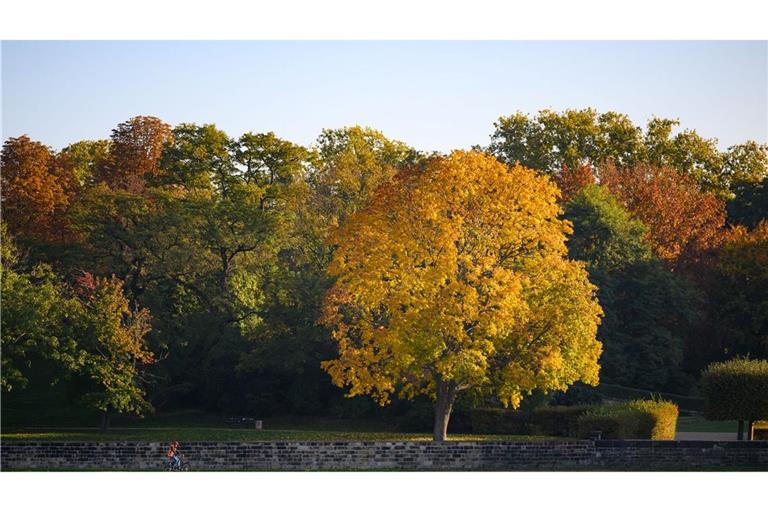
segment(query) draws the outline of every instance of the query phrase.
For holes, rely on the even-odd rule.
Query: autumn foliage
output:
[[[631,213],[649,228],[649,236],[654,252],[660,259],[672,262],[695,259],[703,253],[717,246],[720,242],[725,221],[725,204],[712,193],[702,191],[692,178],[681,175],[673,168],[640,164],[630,168],[621,169],[611,163],[600,166],[599,176],[601,184],[607,187]]]
[[[561,199],[564,203],[568,201],[580,192],[587,186],[596,182],[594,171],[591,165],[582,165],[571,168],[564,165],[562,170],[558,175],[553,178],[561,193]]]
[[[349,387],[349,395],[370,394],[383,404],[396,391],[407,397],[425,393],[436,399],[435,439],[444,439],[451,409],[458,392],[475,387],[496,395],[504,404],[515,407],[534,389],[564,390],[576,380],[597,384],[601,346],[595,337],[601,311],[583,265],[567,259],[565,242],[570,224],[558,219],[557,190],[550,180],[519,166],[510,169],[487,155],[457,151],[447,157],[430,159],[423,170],[401,171],[392,183],[380,187],[367,206],[355,214],[335,233],[332,242],[338,246],[328,272],[338,279],[326,298],[321,322],[330,328],[339,346],[339,358],[323,364],[337,385]]]
[[[56,380],[72,400],[108,414],[146,410],[178,403],[235,414],[336,414],[393,402],[379,414],[408,415],[420,407],[396,398],[435,400],[434,438],[443,440],[453,406],[515,407],[541,399],[569,401],[585,389],[563,393],[573,382],[605,383],[679,394],[693,394],[700,373],[709,363],[739,355],[768,358],[768,223],[768,149],[753,140],[722,150],[690,129],[673,134],[677,120],[652,119],[644,129],[622,114],[587,110],[501,117],[486,151],[425,154],[372,128],[355,126],[323,130],[313,144],[304,147],[267,132],[232,137],[212,124],[169,126],[155,117],[139,116],[117,125],[109,138],[76,141],[57,151],[24,135],[4,141],[2,152],[2,387],[6,391]],[[152,380],[144,369],[157,360]],[[40,368],[39,359],[58,369]]]
[[[110,187],[132,191],[140,191],[144,189],[146,177],[160,174],[159,161],[165,147],[170,141],[172,137],[171,127],[157,118],[146,116],[138,116],[118,125],[112,132],[109,157],[97,168],[97,180],[107,183]]]
[[[54,155],[48,147],[25,136],[9,139],[4,143],[2,153],[2,196],[3,218],[12,234],[19,237],[50,242],[66,240],[66,233],[64,215],[77,188],[69,161],[65,155]]]

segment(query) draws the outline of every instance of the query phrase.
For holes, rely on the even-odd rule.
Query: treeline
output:
[[[233,139],[213,125],[182,124],[172,128],[155,117],[136,117],[117,126],[108,140],[76,142],[58,152],[25,136],[5,140],[2,152],[2,386],[11,394],[31,380],[61,380],[78,402],[105,412],[141,412],[150,408],[195,407],[241,413],[334,413],[347,406],[320,364],[337,356],[337,349],[325,327],[317,323],[323,298],[333,283],[327,272],[334,249],[329,236],[400,171],[417,172],[439,155],[423,154],[372,129],[356,127],[323,131],[312,147],[303,147],[269,133],[248,133]],[[603,343],[601,380],[626,386],[681,393],[690,393],[706,364],[738,355],[768,357],[768,146],[749,141],[722,151],[694,131],[675,131],[676,120],[652,119],[643,129],[620,113],[585,110],[500,117],[487,147],[477,147],[507,164],[519,163],[553,179],[560,189],[563,214],[574,226],[568,245],[570,257],[585,262],[605,314],[597,336]]]

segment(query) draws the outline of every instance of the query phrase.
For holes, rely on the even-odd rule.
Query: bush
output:
[[[754,440],[768,440],[768,421],[759,422],[755,423],[754,428]]]
[[[659,440],[675,440],[677,422],[679,413],[678,406],[672,402],[661,400],[636,400],[626,404],[630,408],[641,412],[651,416],[652,420],[650,431],[640,431],[639,433],[643,438],[647,438]]]
[[[597,390],[600,395],[605,398],[621,400],[628,400],[641,399],[652,400],[657,397],[675,402],[682,410],[697,411],[704,411],[704,400],[702,397],[677,394],[632,388],[613,384],[601,383]]]
[[[588,411],[592,410],[594,406],[585,406],[549,406],[541,407],[533,411],[531,417],[532,429],[534,433],[539,434],[564,437],[578,437],[578,418]]]
[[[595,408],[587,411],[581,416],[577,418],[577,429],[579,437],[588,437],[592,431],[601,431],[604,439],[642,439],[671,440],[675,438],[678,409],[677,405],[671,402],[658,400],[635,400],[625,403]]]
[[[643,421],[648,422],[648,415],[639,411],[627,409],[621,406],[605,406],[588,411],[577,419],[578,437],[585,438],[589,437],[593,431],[600,431],[603,439],[629,439],[642,438],[637,434],[642,430],[650,430],[641,428]]]
[[[705,415],[708,420],[747,420],[768,419],[768,360],[751,360],[744,358],[737,358],[729,361],[711,364],[703,373],[701,386],[705,399]]]
[[[531,433],[530,416],[522,412],[508,409],[498,408],[483,408],[471,410],[471,420],[472,432],[476,434],[501,434],[526,435]]]

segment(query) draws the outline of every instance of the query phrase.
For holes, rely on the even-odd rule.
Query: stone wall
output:
[[[738,442],[666,441],[582,441],[517,442],[343,442],[270,442],[236,443],[202,442],[182,444],[182,451],[191,463],[192,470],[274,470],[285,471],[312,470],[555,470],[602,469],[635,470],[705,468],[739,468],[768,469],[768,441]],[[0,466],[1,470],[48,469],[127,470],[163,470],[165,444],[143,442],[4,442],[0,448]]]

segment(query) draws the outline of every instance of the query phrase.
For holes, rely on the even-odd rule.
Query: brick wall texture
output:
[[[580,441],[507,442],[381,442],[255,442],[251,443],[205,442],[183,443],[181,447],[193,471],[273,470],[279,471],[330,470],[529,470],[670,470],[731,468],[768,470],[768,441],[735,442],[681,441]],[[146,471],[163,470],[166,446],[160,443],[138,442],[4,442],[0,447],[0,470],[107,470]]]

